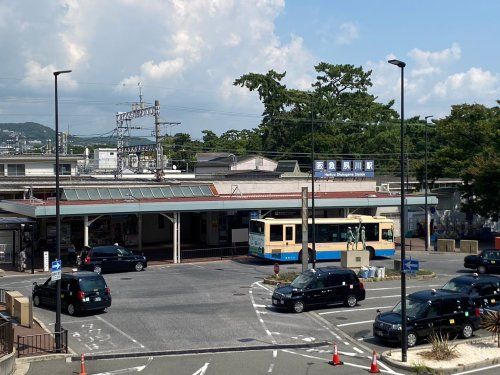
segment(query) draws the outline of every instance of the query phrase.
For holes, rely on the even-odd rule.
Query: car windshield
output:
[[[302,273],[304,274],[300,274],[297,278],[295,278],[291,284],[291,286],[295,288],[302,289],[306,287],[314,278],[312,274],[308,273]]]
[[[457,280],[451,280],[445,284],[442,288],[444,290],[468,293],[469,291],[470,285],[463,281]]]
[[[83,278],[79,279],[79,283],[82,291],[87,292],[93,291],[106,288],[106,284],[103,278],[101,277],[85,277],[87,278]]]
[[[120,255],[123,256],[127,256],[132,255],[132,252],[131,251],[124,248],[117,248],[118,253],[119,257]]]
[[[406,301],[406,312],[408,317],[410,317],[414,318],[422,316],[429,306],[427,302],[424,301],[407,298]],[[401,312],[401,302],[400,302],[393,308],[392,312],[400,314]]]

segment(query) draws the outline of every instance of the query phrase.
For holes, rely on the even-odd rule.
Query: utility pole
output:
[[[424,209],[425,213],[425,229],[424,233],[425,239],[425,251],[428,251],[429,247],[430,231],[429,225],[428,202],[428,144],[428,134],[427,119],[434,117],[431,115],[424,117],[425,125],[425,175],[424,179],[425,179],[424,185],[425,191],[425,205]]]
[[[314,177],[315,163],[315,131],[314,127],[313,104],[313,97],[311,93],[311,136],[312,140],[311,155],[311,160],[312,158],[311,164],[312,202],[312,268],[315,269],[316,267],[316,239],[315,216],[315,181]]]
[[[308,249],[308,187],[302,187],[302,234],[302,257],[301,261],[302,265],[302,273],[308,269],[309,258]]]
[[[161,181],[163,177],[163,148],[161,142],[160,128],[159,109],[160,105],[159,100],[155,100],[155,116],[154,114],[155,122],[155,133],[156,155],[156,170],[155,172],[157,181]]]

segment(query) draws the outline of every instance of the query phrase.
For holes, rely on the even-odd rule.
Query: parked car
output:
[[[129,271],[134,270],[139,272],[143,270],[147,267],[147,259],[142,255],[138,255],[127,249],[120,246],[113,245],[111,246],[100,246],[94,247],[89,250],[79,268],[82,270],[88,270],[99,274],[102,272],[106,272]]]
[[[338,303],[344,303],[347,307],[352,307],[356,306],[357,302],[365,299],[365,291],[363,283],[359,281],[357,275],[350,269],[335,267],[326,267],[306,271],[299,275],[290,285],[278,287],[275,290],[272,297],[272,303],[276,308],[291,310],[299,314],[310,307]]]
[[[63,273],[61,276],[61,308],[67,311],[68,315],[74,315],[82,312],[93,311],[102,311],[111,306],[111,297],[110,290],[102,276],[93,272],[78,271],[73,273]],[[34,306],[40,306],[44,305],[50,307],[56,307],[56,282],[49,278],[44,284],[40,285],[33,283],[32,297]]]
[[[477,270],[478,273],[482,274],[487,273],[491,273],[500,272],[500,250],[490,249],[486,249],[476,255],[469,255],[464,258],[464,267],[467,268]]]
[[[470,275],[465,275],[456,277],[447,282],[442,288],[443,290],[466,293],[470,296],[475,304],[475,306],[481,308],[489,305],[493,305],[500,301],[500,277],[492,275],[479,275],[475,273]]]
[[[407,339],[408,347],[412,347],[435,332],[439,332],[453,338],[459,335],[469,339],[480,326],[480,312],[471,299],[467,294],[442,290],[428,290],[412,293],[406,298],[407,318]],[[378,313],[373,325],[373,336],[384,341],[401,343],[402,331],[401,301],[390,312]]]

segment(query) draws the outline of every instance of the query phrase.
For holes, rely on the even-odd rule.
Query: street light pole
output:
[[[401,179],[401,197],[400,216],[401,238],[401,320],[402,336],[401,340],[402,346],[402,362],[407,362],[407,328],[406,305],[406,276],[403,267],[405,259],[405,200],[404,173],[405,169],[404,156],[404,68],[406,64],[399,60],[394,59],[387,61],[391,64],[398,66],[401,70],[401,114],[400,137],[400,157]]]
[[[425,181],[424,185],[425,189],[425,206],[424,210],[425,212],[425,229],[424,233],[425,239],[425,251],[428,251],[429,245],[429,240],[430,232],[429,228],[428,211],[428,174],[427,176],[428,170],[428,136],[427,119],[434,117],[431,115],[424,117],[425,123]]]
[[[55,169],[56,183],[56,254],[57,260],[61,260],[60,237],[60,194],[59,187],[60,183],[59,178],[60,171],[59,152],[59,143],[58,104],[58,90],[57,79],[60,74],[68,73],[72,70],[65,70],[63,71],[59,71],[53,72],[55,80],[55,131],[56,165]],[[55,334],[56,351],[60,352],[62,344],[61,341],[61,280],[59,279],[56,283],[56,311]]]
[[[315,133],[313,115],[313,97],[311,93],[311,128],[312,148],[311,153],[312,165],[311,163],[312,193],[311,205],[312,211],[312,268],[315,269],[316,267],[316,239],[315,216],[315,182],[314,178],[315,164]]]

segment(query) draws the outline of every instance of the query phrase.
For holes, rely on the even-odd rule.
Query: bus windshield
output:
[[[295,288],[302,289],[306,287],[314,278],[310,273],[302,273],[304,274],[300,274],[297,278],[296,277],[290,285]]]

